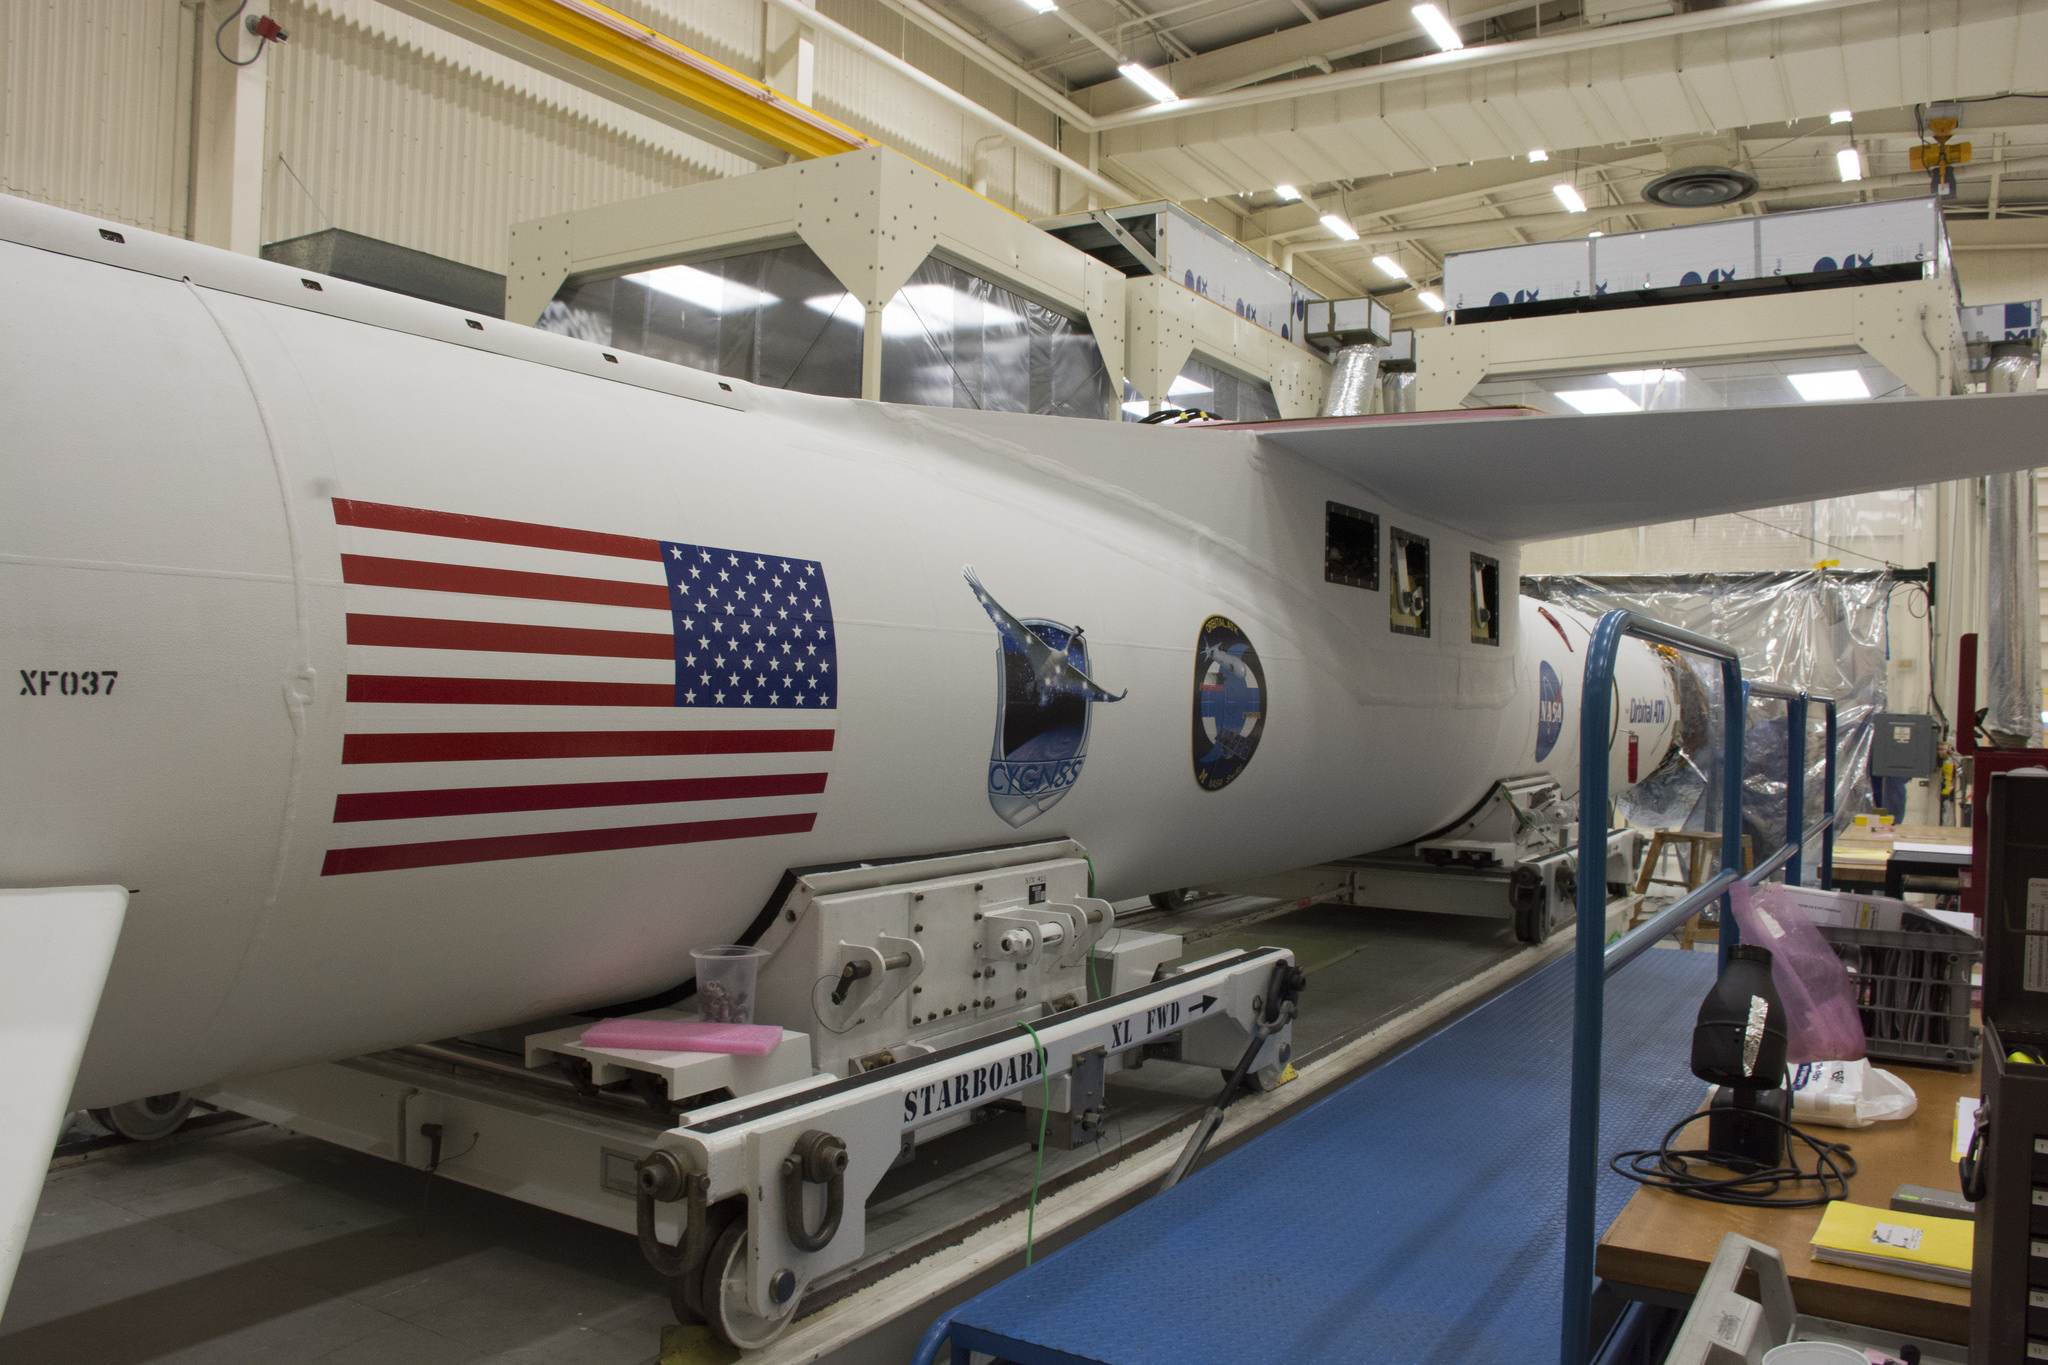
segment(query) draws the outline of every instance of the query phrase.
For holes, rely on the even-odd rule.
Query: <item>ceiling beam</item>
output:
[[[1184,97],[1215,94],[1337,59],[1425,36],[1407,4],[1384,0],[1342,14],[1302,24],[1174,62],[1157,73]],[[1100,117],[1148,105],[1152,102],[1121,80],[1111,80],[1075,92],[1075,101]],[[1533,7],[1532,0],[1451,0],[1445,7],[1453,22],[1462,25]]]

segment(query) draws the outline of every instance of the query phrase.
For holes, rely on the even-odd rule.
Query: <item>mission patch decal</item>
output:
[[[987,791],[992,810],[1011,827],[1021,827],[1058,803],[1078,781],[1084,765],[1093,703],[1119,702],[1127,693],[1110,694],[1088,675],[1089,655],[1082,628],[1040,618],[1015,617],[986,591],[972,567],[966,567],[963,576],[998,632],[996,729],[988,767]]]
[[[1192,728],[1192,754],[1195,779],[1203,791],[1219,791],[1236,779],[1252,758],[1263,732],[1266,683],[1257,653],[1239,626],[1223,616],[1211,616],[1205,621],[1198,642],[1195,662]]]

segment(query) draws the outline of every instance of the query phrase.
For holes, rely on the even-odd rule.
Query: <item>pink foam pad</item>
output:
[[[766,1056],[780,1043],[784,1031],[774,1026],[703,1022],[690,1020],[657,1020],[624,1018],[603,1021],[586,1030],[580,1041],[584,1047],[630,1049],[664,1052],[701,1052]]]

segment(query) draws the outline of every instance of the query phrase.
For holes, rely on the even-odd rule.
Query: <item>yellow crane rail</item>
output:
[[[499,24],[701,113],[777,148],[802,158],[825,157],[875,145],[871,139],[696,51],[590,0],[447,0],[453,5]]]

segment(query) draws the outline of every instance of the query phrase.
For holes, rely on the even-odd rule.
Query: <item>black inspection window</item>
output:
[[[1373,513],[1332,501],[1326,504],[1325,581],[1376,591],[1380,587],[1379,550],[1379,518]]]
[[[1474,553],[1471,557],[1471,636],[1473,643],[1496,646],[1500,645],[1500,573],[1498,559]]]
[[[1390,627],[1394,632],[1426,637],[1430,635],[1430,546],[1427,538],[1398,528],[1389,528],[1389,554],[1392,576],[1389,594]]]

